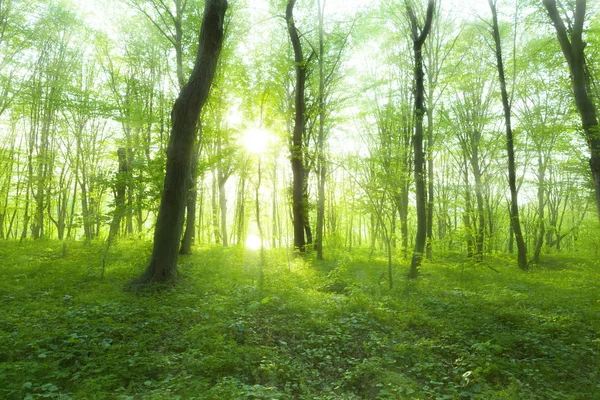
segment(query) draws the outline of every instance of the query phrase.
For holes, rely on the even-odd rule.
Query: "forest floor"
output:
[[[151,248],[148,242],[121,241],[111,250],[104,277],[101,281],[102,245],[68,244],[65,255],[59,242],[2,243],[0,250],[0,399],[54,398],[59,399],[560,399],[600,399],[600,260],[571,255],[547,255],[541,265],[526,273],[517,269],[511,256],[487,256],[486,263],[498,272],[450,253],[424,264],[422,277],[414,281],[405,280],[406,265],[397,265],[395,288],[388,289],[385,259],[371,258],[367,250],[330,254],[331,260],[317,263],[311,258],[293,260],[282,251],[267,252],[261,284],[258,253],[242,248],[197,248],[194,255],[179,259],[183,284],[167,290],[135,294],[123,291],[124,284],[143,270]]]

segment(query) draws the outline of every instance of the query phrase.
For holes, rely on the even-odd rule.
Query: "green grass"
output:
[[[198,248],[194,255],[179,260],[184,283],[166,291],[137,294],[122,291],[124,284],[143,270],[150,251],[150,243],[121,241],[111,251],[104,277],[101,281],[101,246],[70,243],[64,256],[59,242],[1,243],[0,259],[0,399],[46,398],[71,399],[542,399],[600,399],[600,262],[574,256],[549,256],[530,273],[521,272],[510,257],[499,255],[486,260],[499,274],[482,265],[475,265],[452,253],[424,264],[422,276],[414,282],[403,278],[408,267],[397,265],[395,289],[389,290],[385,278],[386,260],[369,257],[369,252],[339,253],[334,261],[290,260],[284,251],[268,252],[263,282],[260,286],[258,254],[243,249]]]

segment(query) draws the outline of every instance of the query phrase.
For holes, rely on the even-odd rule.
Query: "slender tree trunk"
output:
[[[84,161],[84,156],[81,141],[83,133],[83,128],[78,129],[76,142],[77,150],[77,154],[76,156],[78,159],[77,163],[79,167],[79,174],[77,174],[78,182],[81,192],[81,209],[83,221],[84,235],[87,242],[90,242],[92,238],[92,233],[90,213],[87,182],[88,182],[86,170],[86,164]]]
[[[472,217],[473,212],[471,194],[471,189],[469,184],[469,180],[467,158],[466,154],[464,154],[464,170],[465,192],[465,209],[463,219],[465,225],[467,248],[467,257],[470,258],[473,256],[473,247],[474,249],[473,236]]]
[[[198,163],[199,155],[199,146],[197,145],[193,155],[190,176],[188,183],[188,196],[186,206],[186,214],[185,231],[180,245],[179,254],[188,255],[192,253],[192,247],[194,243],[195,235],[195,222],[196,216],[197,194]]]
[[[434,140],[433,135],[433,109],[430,105],[427,109],[428,120],[427,123],[427,173],[428,176],[427,181],[428,186],[427,193],[427,220],[426,224],[427,230],[426,259],[430,259],[432,256],[433,226],[434,200],[434,179],[433,144]],[[433,95],[433,91],[430,87],[429,95],[429,99],[432,99]]]
[[[227,224],[227,201],[225,189],[226,179],[219,177],[218,187],[219,197],[220,223],[220,227],[222,243],[222,247],[228,247],[229,243],[228,239]],[[219,175],[221,174],[219,171]]]
[[[498,16],[496,12],[496,7],[495,0],[488,0],[492,14],[492,22],[494,41],[496,48],[496,59],[498,70],[498,74],[500,81],[500,89],[502,96],[502,105],[504,109],[504,121],[506,125],[506,150],[508,154],[508,184],[510,188],[510,217],[514,232],[517,245],[517,255],[519,266],[523,271],[529,269],[527,262],[527,250],[521,229],[521,223],[519,219],[519,210],[515,169],[515,151],[513,141],[513,134],[510,115],[511,114],[506,87],[506,80],[504,77],[504,64],[502,60],[502,48],[500,42],[500,32],[498,28]]]
[[[294,54],[296,78],[295,93],[295,114],[294,127],[290,151],[293,180],[292,197],[293,219],[294,249],[305,253],[305,213],[304,194],[303,192],[305,179],[304,174],[303,151],[304,113],[305,102],[304,95],[306,79],[306,67],[299,35],[294,20],[293,9],[297,0],[289,0],[286,9],[286,20],[288,27],[288,31]]]
[[[153,253],[148,268],[140,277],[130,283],[130,287],[159,283],[173,282],[179,278],[177,267],[178,249],[183,227],[185,212],[187,181],[191,172],[192,159],[196,141],[196,127],[201,110],[207,100],[221,50],[224,36],[223,24],[227,4],[227,0],[206,0],[205,5],[197,55],[195,65],[188,82],[181,91],[172,110],[172,127],[167,154],[165,182],[154,235]]]
[[[316,236],[315,246],[317,251],[317,260],[323,260],[323,242],[324,226],[325,204],[325,184],[326,172],[324,148],[325,134],[325,104],[324,97],[325,87],[324,64],[324,20],[323,22],[325,1],[318,0],[317,4],[318,8],[319,30],[319,91],[318,95],[319,113],[319,129],[317,141],[317,176],[318,180],[317,207]]]
[[[216,173],[216,171],[213,167],[212,174],[211,197],[211,208],[212,226],[214,241],[216,245],[221,243],[220,227],[219,222],[218,203],[217,199],[218,193],[218,179]]]
[[[409,192],[407,184],[403,183],[400,194],[396,201],[397,203],[398,213],[400,220],[400,228],[402,239],[402,247],[403,257],[406,259],[408,256],[408,208]]]
[[[199,243],[206,243],[205,237],[205,233],[206,229],[205,230],[203,225],[204,217],[204,213],[205,195],[206,191],[204,186],[200,186],[199,206],[198,219],[196,229],[197,230],[196,235],[199,239]]]
[[[509,223],[509,230],[508,249],[508,253],[510,254],[514,254],[514,227],[511,220],[510,221],[511,216],[511,212],[510,201],[508,205]]]
[[[238,183],[236,214],[236,220],[237,242],[239,244],[244,244],[246,239],[246,221],[245,204],[246,180],[246,176],[244,172],[241,173],[240,180]]]
[[[133,171],[130,171],[128,179],[127,197],[126,218],[126,229],[127,235],[133,235],[134,230],[133,229],[133,199],[134,195],[133,184]],[[130,166],[133,161],[133,157],[129,157]],[[131,154],[131,150],[129,149],[128,153]]]
[[[541,151],[538,155],[538,191],[537,195],[538,199],[538,212],[539,224],[534,253],[532,261],[533,264],[538,264],[540,258],[541,250],[543,246],[545,234],[545,224],[546,224],[544,211],[545,205],[545,174],[546,166]]]
[[[312,249],[313,243],[313,236],[311,227],[310,222],[310,216],[308,211],[309,209],[309,187],[308,189],[309,171],[305,167],[304,170],[303,176],[304,182],[303,187],[304,221],[305,243],[308,247]]]
[[[424,76],[422,48],[431,28],[435,1],[433,0],[428,1],[426,20],[421,31],[418,25],[417,18],[411,7],[407,3],[407,9],[411,24],[414,55],[414,70],[415,94],[414,103],[415,131],[413,142],[414,148],[414,173],[416,193],[417,217],[417,231],[412,259],[409,272],[409,278],[415,278],[419,275],[419,271],[423,255],[425,249],[427,229],[425,187],[425,178],[423,168],[424,161],[423,144],[423,120],[425,112],[424,99]]]
[[[476,135],[476,143],[472,143],[471,158],[471,164],[473,171],[473,175],[475,183],[475,191],[477,207],[477,223],[475,239],[476,251],[477,257],[480,262],[482,260],[484,247],[485,225],[484,203],[482,189],[482,177],[479,159],[479,139],[482,135],[478,132]]]
[[[118,173],[117,173],[115,189],[115,207],[109,233],[107,240],[107,248],[109,247],[112,240],[118,236],[122,218],[124,214],[125,208],[126,183],[127,175],[129,172],[129,166],[125,147],[120,147],[117,152],[119,164]]]
[[[277,239],[281,240],[281,230],[279,226],[278,200],[277,199],[277,164],[273,162],[273,181],[272,210],[272,248],[277,248]],[[281,242],[278,243],[281,245]]]
[[[262,288],[264,280],[263,268],[265,260],[264,237],[262,225],[261,221],[260,200],[260,188],[262,180],[262,176],[261,161],[259,157],[258,164],[258,178],[255,191],[255,201],[256,223],[259,235],[260,243],[260,253],[259,276],[259,287]]]
[[[47,181],[49,150],[49,121],[45,121],[41,129],[40,144],[38,151],[36,170],[37,174],[36,179],[36,191],[34,192],[35,210],[32,226],[32,235],[33,239],[41,239],[44,235],[44,214],[47,185]],[[50,117],[44,116],[45,119]]]

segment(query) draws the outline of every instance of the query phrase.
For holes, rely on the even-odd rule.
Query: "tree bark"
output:
[[[414,66],[415,93],[414,104],[415,130],[413,143],[414,147],[414,171],[416,194],[417,216],[417,231],[414,249],[409,272],[409,278],[417,278],[425,249],[427,231],[425,187],[425,180],[423,168],[424,161],[423,142],[423,120],[425,112],[424,99],[424,74],[422,48],[431,28],[434,8],[434,0],[429,0],[428,3],[425,23],[420,33],[416,15],[408,3],[407,10],[411,24],[415,65]]]
[[[528,270],[527,253],[526,246],[521,229],[518,206],[518,199],[517,195],[513,135],[511,123],[511,112],[506,85],[502,55],[496,8],[494,0],[488,0],[492,12],[493,32],[492,31],[495,44],[496,56],[501,92],[505,120],[507,144],[508,164],[508,173],[511,198],[510,211],[511,209],[511,221],[513,228],[517,246],[518,258],[518,266],[523,270]]]
[[[293,17],[293,10],[296,0],[289,0],[286,9],[286,20],[290,39],[294,53],[296,79],[295,94],[295,115],[294,126],[290,151],[292,172],[293,176],[292,201],[293,217],[294,249],[305,253],[305,212],[304,196],[303,194],[304,184],[303,145],[304,117],[305,100],[304,97],[306,78],[306,69],[305,62],[298,32]]]
[[[587,44],[582,40],[583,29],[586,10],[586,0],[577,0],[573,25],[569,33],[557,9],[556,0],[543,0],[544,4],[554,25],[561,48],[570,70],[575,103],[581,118],[582,126],[591,154],[589,162],[594,184],[597,213],[600,221],[600,130],[597,113],[594,103],[589,70],[587,66],[584,50]]]
[[[191,173],[191,166],[196,140],[196,127],[200,113],[208,97],[222,47],[224,35],[224,17],[227,6],[227,0],[206,0],[195,66],[187,83],[181,91],[174,105],[171,116],[172,120],[172,128],[167,151],[166,171],[164,187],[154,235],[153,253],[148,267],[142,275],[130,283],[129,287],[137,287],[154,283],[171,283],[179,279],[177,267],[178,247],[182,232],[185,213],[187,181]]]

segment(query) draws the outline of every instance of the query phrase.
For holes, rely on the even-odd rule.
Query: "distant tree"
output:
[[[179,242],[182,234],[187,196],[188,182],[196,140],[197,124],[200,113],[208,97],[217,66],[224,38],[224,22],[227,5],[227,0],[206,0],[195,66],[187,83],[182,89],[175,103],[172,113],[172,128],[168,146],[165,182],[155,230],[153,250],[149,266],[143,274],[129,284],[130,288],[148,284],[173,282],[178,279],[177,263]]]

